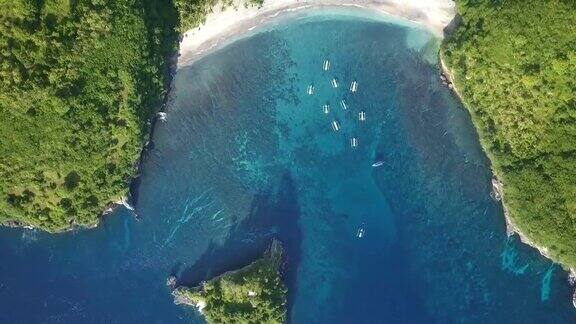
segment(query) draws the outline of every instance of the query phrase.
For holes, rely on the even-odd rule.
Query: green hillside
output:
[[[16,225],[29,225],[53,232],[65,230],[75,226],[94,226],[106,205],[125,194],[143,143],[148,134],[150,117],[159,106],[165,92],[168,57],[175,51],[177,15],[169,1],[139,0],[29,0],[0,0],[0,149],[0,223]]]
[[[481,0],[457,0],[457,6],[464,22],[443,44],[443,56],[455,78],[455,82],[479,132],[482,143],[492,161],[495,174],[503,180],[506,203],[513,221],[525,235],[537,244],[548,249],[550,256],[564,265],[576,268],[576,161],[576,2],[567,0],[531,0],[513,1]]]

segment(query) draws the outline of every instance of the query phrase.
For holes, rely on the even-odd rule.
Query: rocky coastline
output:
[[[491,195],[493,199],[500,201],[502,206],[506,225],[506,233],[509,237],[516,234],[522,243],[536,249],[544,257],[554,262],[553,258],[551,257],[547,248],[537,244],[521,231],[514,221],[505,202],[504,189],[504,185],[500,178],[492,171],[493,176],[492,181],[492,191]],[[453,92],[464,105],[463,97],[454,83],[453,74],[447,66],[444,60],[442,53],[440,53],[439,76],[441,83]],[[570,286],[574,287],[572,298],[573,305],[576,309],[576,269],[568,268],[569,274],[568,282]]]
[[[225,272],[208,280],[203,281],[198,285],[193,287],[183,286],[178,286],[176,276],[170,276],[165,284],[171,289],[175,305],[185,305],[194,307],[199,313],[203,315],[208,323],[220,323],[223,319],[242,318],[249,322],[281,323],[286,316],[286,295],[287,291],[282,281],[283,248],[280,240],[274,239],[262,257],[242,268]],[[240,304],[250,312],[243,311],[239,313],[235,310]],[[228,303],[230,307],[226,307]]]

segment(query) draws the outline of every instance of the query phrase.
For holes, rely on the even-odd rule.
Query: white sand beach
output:
[[[425,26],[438,37],[442,38],[444,28],[449,24],[456,14],[454,2],[450,0],[265,0],[262,7],[245,7],[242,0],[234,0],[235,5],[223,9],[219,7],[206,17],[206,22],[201,26],[184,33],[180,46],[178,62],[178,67],[188,65],[204,55],[215,49],[226,40],[250,31],[256,27],[289,13],[294,13],[306,9],[347,7],[351,9],[368,10],[385,15],[400,17]]]

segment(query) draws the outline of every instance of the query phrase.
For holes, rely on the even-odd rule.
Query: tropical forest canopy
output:
[[[281,267],[283,250],[280,241],[274,240],[264,257],[241,269],[229,272],[205,282],[199,287],[192,288],[180,287],[173,291],[176,303],[189,305],[198,307],[205,317],[206,321],[210,324],[264,323],[269,324],[280,324],[286,322],[286,298],[287,290],[282,280]]]
[[[198,26],[215,5],[229,5],[231,1],[206,0],[39,0],[0,0],[0,126],[0,224],[25,225],[55,232],[79,226],[94,226],[105,207],[125,195],[143,144],[149,133],[151,116],[160,106],[168,86],[170,57],[177,52],[179,31]],[[245,3],[259,4],[260,0],[251,0]]]
[[[443,45],[443,56],[454,75],[456,84],[480,134],[481,140],[493,163],[494,172],[503,180],[506,203],[514,222],[524,234],[538,245],[547,248],[551,257],[565,265],[576,269],[576,0],[457,0],[457,8],[464,22]]]
[[[168,1],[142,0],[33,0],[0,0],[0,126],[0,223],[35,226],[50,231],[61,231],[75,225],[86,226],[95,225],[105,206],[126,194],[128,182],[132,175],[142,144],[148,133],[151,114],[160,104],[165,91],[168,56],[173,53],[177,44],[177,35],[174,31],[178,16]]]

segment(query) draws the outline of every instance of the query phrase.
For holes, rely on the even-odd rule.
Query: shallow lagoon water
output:
[[[153,136],[154,147],[147,153],[138,190],[135,194],[139,222],[124,208],[107,217],[97,229],[53,236],[22,229],[0,229],[0,322],[203,322],[194,309],[173,305],[165,278],[175,274],[180,284],[194,284],[218,274],[247,264],[261,254],[273,236],[282,240],[286,250],[286,281],[289,287],[289,316],[293,323],[422,323],[473,322],[570,323],[576,320],[565,272],[513,238],[506,237],[501,205],[490,198],[490,170],[468,116],[455,98],[440,84],[430,55],[437,46],[431,36],[418,28],[332,11],[294,18],[245,39],[239,40],[179,71],[166,123],[158,123]],[[342,129],[335,133],[329,123],[337,119]],[[355,95],[348,89],[353,79],[359,83]],[[321,70],[325,58],[331,61],[330,71]],[[350,148],[350,137],[358,138],[358,148]],[[359,110],[366,112],[366,122],[358,121]],[[327,116],[321,109],[327,102],[332,109]],[[370,166],[376,159],[384,162],[380,168]],[[314,95],[307,95],[308,85],[314,84]],[[331,79],[338,78],[339,88],[332,88]],[[346,99],[348,110],[343,110],[338,102]],[[364,237],[357,238],[359,228],[365,228]]]

